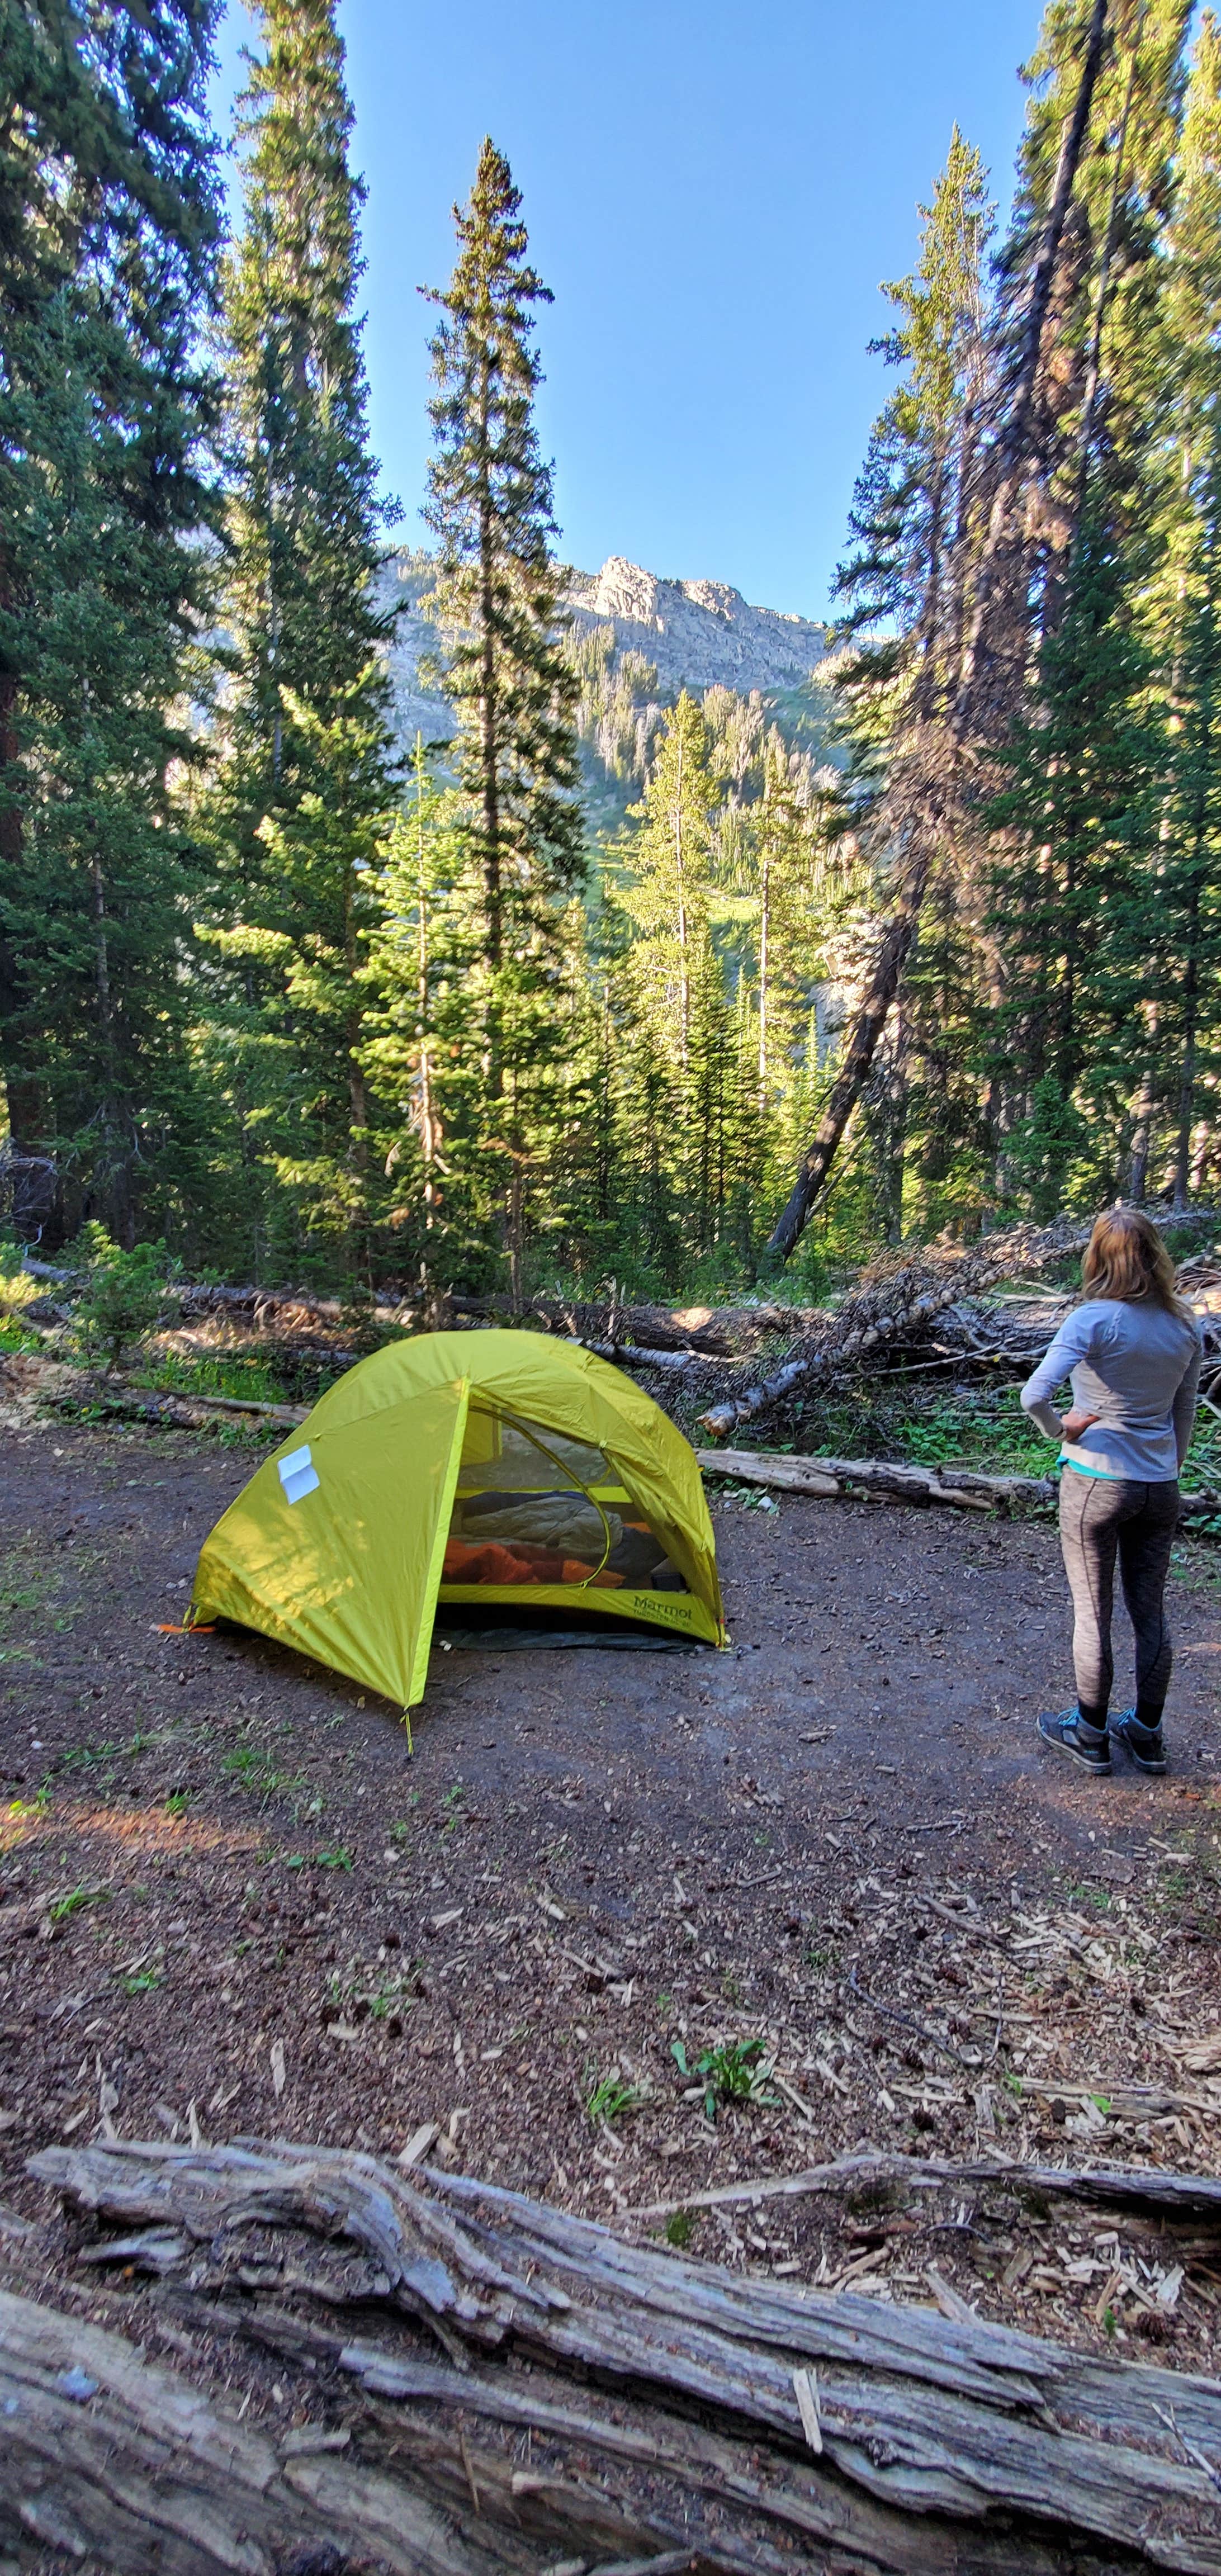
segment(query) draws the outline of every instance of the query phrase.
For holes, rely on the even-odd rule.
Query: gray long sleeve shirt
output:
[[[1085,1302],[1070,1314],[1020,1395],[1023,1408],[1049,1438],[1061,1439],[1061,1419],[1049,1399],[1054,1390],[1070,1377],[1074,1409],[1099,1417],[1073,1442],[1063,1441],[1061,1458],[1084,1472],[1140,1482],[1174,1481],[1191,1442],[1203,1350],[1198,1327],[1146,1299],[1131,1302],[1099,1299]]]

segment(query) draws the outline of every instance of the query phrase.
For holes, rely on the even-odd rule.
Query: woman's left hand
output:
[[[1099,1419],[1098,1413],[1083,1412],[1074,1407],[1062,1419],[1062,1431],[1065,1438],[1070,1441],[1076,1442],[1083,1432]]]

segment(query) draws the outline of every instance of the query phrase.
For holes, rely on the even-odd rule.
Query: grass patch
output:
[[[79,1884],[52,1903],[49,1909],[49,1918],[52,1923],[59,1923],[67,1920],[85,1907],[110,1901],[111,1893],[109,1886],[90,1886]]]
[[[629,2111],[639,2108],[644,2098],[639,2089],[629,2082],[624,2082],[615,2069],[596,2082],[588,2096],[587,2105],[588,2116],[594,2125],[604,2121],[609,2125]]]
[[[60,1562],[47,1559],[43,1551],[27,1541],[0,1554],[0,1661],[30,1661],[30,1649],[10,1642],[13,1636],[48,1609],[58,1595],[63,1578]],[[57,1631],[70,1625],[69,1617],[61,1614],[53,1620]]]
[[[221,1768],[239,1787],[265,1802],[277,1796],[297,1796],[306,1785],[304,1775],[279,1770],[268,1750],[250,1744],[241,1744],[224,1757]]]
[[[229,1353],[193,1358],[171,1353],[132,1371],[131,1382],[158,1392],[218,1396],[250,1401],[281,1402],[286,1400],[276,1371],[266,1357]]]
[[[33,1354],[44,1350],[46,1346],[45,1338],[42,1334],[12,1318],[0,1320],[0,1352],[16,1355]]]

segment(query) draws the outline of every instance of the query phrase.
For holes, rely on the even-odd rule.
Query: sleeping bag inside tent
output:
[[[345,1374],[243,1490],[206,1539],[196,1568],[191,1615],[196,1624],[222,1616],[290,1645],[409,1708],[422,1698],[437,1603],[596,1612],[717,1646],[726,1642],[712,1531],[694,1451],[661,1409],[620,1371],[581,1349],[532,1334],[507,1330],[425,1335],[386,1347]]]

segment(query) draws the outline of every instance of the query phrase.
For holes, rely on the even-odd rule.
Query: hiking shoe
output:
[[[1075,1707],[1057,1714],[1042,1713],[1038,1720],[1038,1730],[1042,1739],[1052,1747],[1071,1756],[1089,1770],[1100,1775],[1109,1775],[1112,1769],[1109,1739],[1106,1728],[1095,1728],[1085,1725]]]
[[[1162,1774],[1168,1769],[1161,1724],[1151,1730],[1136,1721],[1134,1709],[1129,1709],[1109,1719],[1109,1737],[1128,1753],[1136,1767],[1147,1773]]]

